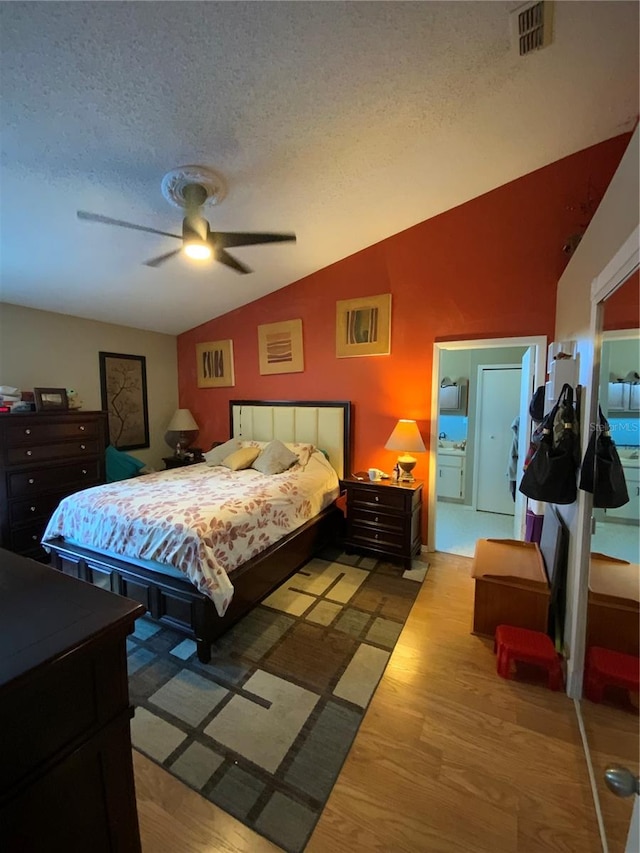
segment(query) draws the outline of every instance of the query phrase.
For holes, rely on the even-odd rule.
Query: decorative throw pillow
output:
[[[286,447],[283,443],[276,439],[269,443],[260,453],[253,463],[252,467],[260,472],[264,474],[278,474],[283,472],[299,461],[297,455]]]
[[[259,448],[253,448],[250,447],[237,449],[224,459],[221,464],[233,471],[243,470],[249,468],[258,456],[260,452]]]
[[[234,451],[239,449],[240,443],[237,439],[233,438],[226,442],[215,447],[203,454],[206,464],[211,467],[222,465],[224,459]]]
[[[309,460],[312,454],[316,449],[314,445],[309,443],[295,442],[279,442],[297,455],[300,466],[305,467]],[[271,442],[254,440],[244,440],[240,442],[242,447],[257,447],[262,450],[268,446]]]

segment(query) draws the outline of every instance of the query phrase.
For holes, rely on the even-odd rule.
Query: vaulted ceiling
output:
[[[511,13],[520,4],[500,2],[3,2],[0,6],[2,156],[0,178],[0,295],[5,302],[175,334],[276,290],[382,239],[562,157],[633,128],[638,116],[638,2],[555,2],[552,11],[551,45],[521,57],[514,45]],[[156,270],[141,262],[177,247],[169,237],[78,221],[80,209],[179,234],[182,211],[165,201],[160,182],[167,172],[188,163],[214,168],[225,179],[226,197],[205,211],[213,230],[295,231],[298,242],[235,249],[234,254],[255,271],[243,276],[215,262],[197,264],[180,254]]]

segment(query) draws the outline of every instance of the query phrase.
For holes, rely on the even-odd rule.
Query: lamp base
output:
[[[412,473],[412,471],[416,464],[417,460],[415,458],[404,455],[406,456],[399,457],[397,463],[400,469],[399,482],[413,482],[415,478]]]

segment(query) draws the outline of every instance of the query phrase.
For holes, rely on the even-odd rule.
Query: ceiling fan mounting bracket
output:
[[[193,165],[185,165],[172,170],[163,177],[161,187],[164,198],[175,207],[184,208],[189,207],[189,198],[190,192],[187,188],[197,185],[204,190],[204,199],[201,203],[206,206],[212,206],[220,203],[226,195],[226,185],[223,177],[213,170],[203,166]]]

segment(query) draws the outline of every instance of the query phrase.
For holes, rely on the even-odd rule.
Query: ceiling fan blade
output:
[[[240,273],[246,274],[252,272],[251,268],[241,263],[223,248],[218,248],[215,253],[215,259]]]
[[[91,213],[84,211],[77,211],[78,218],[83,220],[122,227],[175,238],[182,239],[181,235],[174,234],[162,231],[152,228],[130,223],[101,215]]]
[[[180,248],[167,253],[144,262],[144,265],[151,267],[157,267],[172,257],[178,254],[183,250]]]
[[[217,245],[227,248],[233,247],[276,242],[296,241],[296,235],[292,233],[262,233],[240,232],[210,232]]]

